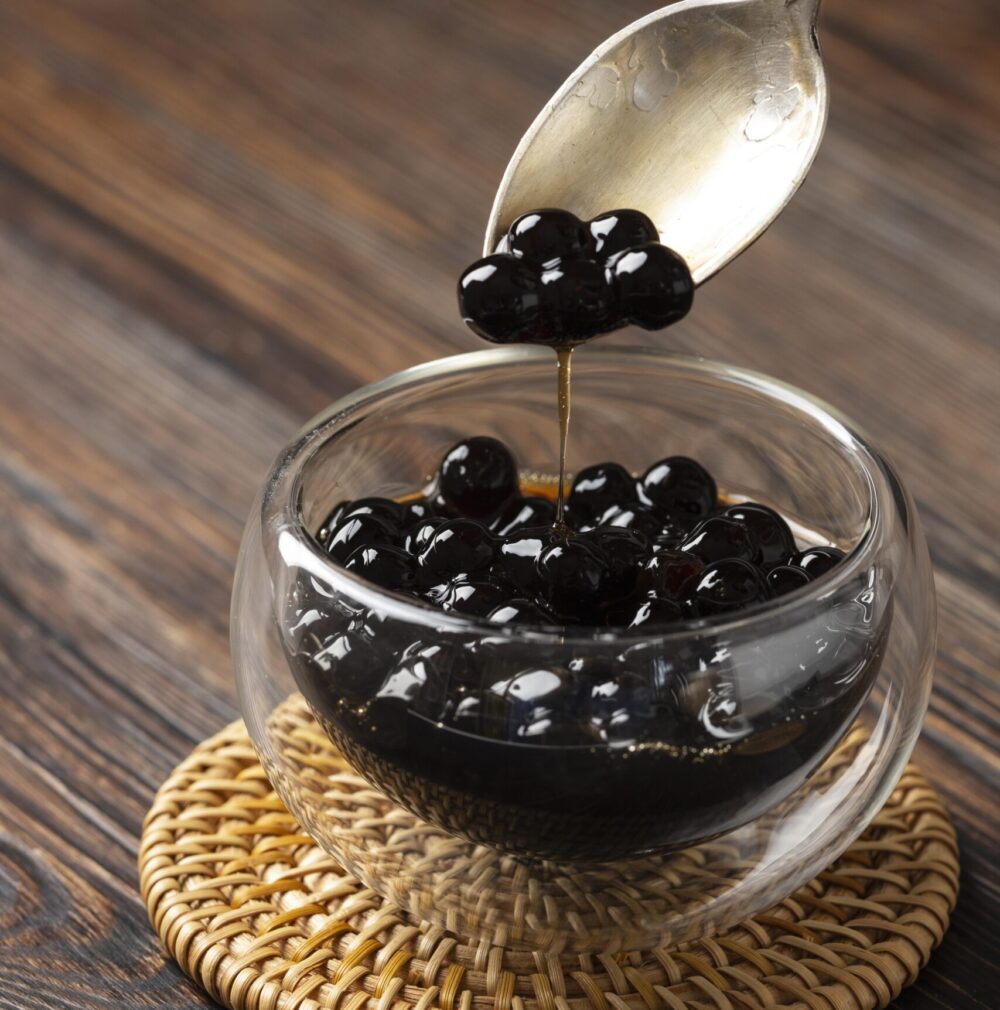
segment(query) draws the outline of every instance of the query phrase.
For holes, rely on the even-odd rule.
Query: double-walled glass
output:
[[[557,459],[554,356],[545,349],[495,350],[431,363],[369,386],[324,412],[279,456],[247,524],[234,593],[232,640],[243,715],[265,768],[283,800],[318,842],[364,882],[408,912],[467,936],[567,951],[633,949],[717,931],[785,896],[829,862],[867,825],[898,779],[918,733],[929,689],[934,641],[934,600],[926,549],[912,504],[891,468],[851,424],[806,394],[757,374],[701,360],[647,351],[587,348],[575,354],[570,463],[614,459],[636,472],[666,455],[692,455],[712,471],[726,496],[770,503],[789,519],[801,543],[838,545],[849,555],[831,574],[791,594],[727,618],[686,622],[661,633],[526,629],[455,615],[383,591],[331,563],[313,535],[339,501],[375,495],[398,499],[426,486],[446,448],[470,434],[492,434],[510,445],[529,484],[552,475]],[[569,684],[537,739],[517,735],[512,678],[534,685]]]

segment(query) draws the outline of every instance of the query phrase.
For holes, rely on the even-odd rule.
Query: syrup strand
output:
[[[571,402],[571,357],[573,348],[565,346],[557,348],[558,374],[558,410],[560,433],[559,468],[558,496],[556,507],[555,526],[559,529],[565,529],[564,512],[567,444]]]

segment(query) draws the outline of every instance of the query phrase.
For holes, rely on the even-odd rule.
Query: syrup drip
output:
[[[568,346],[557,348],[558,376],[558,410],[560,439],[558,492],[554,527],[559,533],[568,534],[568,527],[564,519],[567,444],[571,406],[571,357],[573,348]]]

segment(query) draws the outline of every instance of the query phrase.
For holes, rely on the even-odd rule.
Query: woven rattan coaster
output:
[[[146,819],[140,851],[141,887],[153,924],[171,954],[197,983],[232,1010],[404,1010],[660,1010],[850,1010],[883,1007],[914,979],[947,928],[958,888],[958,854],[954,831],[938,795],[914,767],[908,767],[892,797],[861,838],[833,866],[777,906],[721,936],[639,954],[559,955],[462,942],[437,927],[413,925],[399,910],[353,878],[311,841],[271,789],[241,722],[198,746],[163,785]]]

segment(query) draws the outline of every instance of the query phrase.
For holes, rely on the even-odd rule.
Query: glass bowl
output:
[[[526,484],[536,485],[556,472],[555,360],[546,348],[513,348],[463,355],[414,368],[360,390],[317,416],[278,458],[246,525],[233,596],[232,648],[243,715],[263,765],[283,801],[322,847],[366,884],[413,916],[467,937],[560,951],[625,951],[711,934],[783,898],[835,858],[868,824],[898,780],[919,731],[930,685],[935,623],[933,584],[923,536],[911,501],[889,464],[850,423],[812,397],[765,376],[698,359],[651,351],[589,348],[575,352],[569,468],[612,458],[636,473],[666,455],[692,455],[714,474],[726,498],[771,504],[789,520],[801,544],[838,545],[848,556],[831,572],[800,590],[726,618],[683,622],[662,633],[511,627],[450,613],[380,589],[332,563],[313,537],[328,513],[341,500],[375,496],[399,499],[425,487],[447,448],[471,434],[492,434],[513,449]],[[526,704],[541,705],[537,735],[516,734]]]

